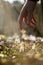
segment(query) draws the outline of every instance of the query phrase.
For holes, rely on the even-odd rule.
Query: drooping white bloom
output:
[[[20,43],[20,37],[16,32],[13,36],[13,38],[15,41],[15,43]]]
[[[36,37],[32,35],[30,35],[29,38],[29,40],[34,41],[36,41]]]
[[[25,34],[23,34],[22,37],[22,39],[27,40],[29,40],[29,36],[28,36]]]
[[[13,56],[12,59],[13,59],[17,56]]]
[[[20,43],[20,39],[18,38],[16,38],[15,41],[15,43]]]
[[[12,42],[13,40],[13,38],[12,37],[8,37],[7,42]]]
[[[36,47],[35,43],[34,45],[33,43],[32,49],[34,50]]]
[[[37,41],[39,41],[43,42],[43,38],[41,37],[37,37]]]
[[[4,41],[2,41],[1,40],[0,45],[4,44]]]
[[[20,42],[22,43],[18,46],[20,46],[19,51],[20,52],[24,52],[24,42]]]
[[[0,57],[4,57],[4,54],[0,54]]]

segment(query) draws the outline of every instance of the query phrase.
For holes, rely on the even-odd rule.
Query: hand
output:
[[[21,32],[23,34],[27,33],[26,32],[26,30],[22,29]]]

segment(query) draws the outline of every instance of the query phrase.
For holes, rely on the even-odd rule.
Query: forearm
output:
[[[24,13],[25,15],[25,10],[24,6],[23,6],[20,12],[19,19],[19,25],[20,29],[22,29],[23,17],[25,16]]]
[[[19,24],[19,28],[22,29],[22,25],[23,19],[26,15],[25,8],[26,8],[26,4],[25,3],[20,12],[20,14],[18,20]]]

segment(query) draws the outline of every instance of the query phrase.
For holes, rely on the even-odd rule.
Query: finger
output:
[[[34,28],[36,25],[37,24],[32,23],[32,20],[29,24],[29,26]]]
[[[36,21],[34,17],[32,19],[32,23],[36,24]]]

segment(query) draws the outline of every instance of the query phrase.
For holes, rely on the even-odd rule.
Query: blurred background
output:
[[[43,65],[43,37],[35,37],[37,36],[29,35],[29,37],[26,33],[25,35],[23,34],[24,35],[20,37],[19,35],[18,35],[20,32],[18,24],[19,23],[18,20],[19,15],[22,7],[23,5],[26,1],[27,0],[0,0],[0,58],[0,65]],[[37,3],[34,13],[34,16],[36,20],[36,26],[37,30],[36,28],[34,32],[34,29],[29,28],[25,29],[32,34],[36,34],[34,35],[39,34],[39,35],[40,36],[40,35],[43,36],[43,0],[39,0]],[[1,34],[5,34],[3,35],[1,35]],[[14,34],[17,33],[18,33],[18,34]]]
[[[0,34],[11,35],[15,33],[19,33],[18,23],[17,19],[18,21],[18,17],[21,9],[26,0],[0,0]],[[39,0],[39,2],[37,4],[34,14],[34,16],[37,22],[37,28],[41,35],[43,36],[43,0]]]

